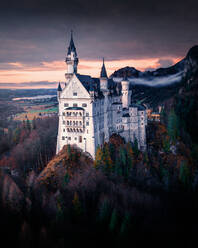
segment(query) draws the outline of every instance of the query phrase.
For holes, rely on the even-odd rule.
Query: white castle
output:
[[[113,78],[108,78],[104,62],[104,58],[101,70],[100,78],[93,78],[87,75],[82,75],[77,73],[78,59],[76,49],[73,40],[72,34],[66,57],[67,72],[65,74],[66,81],[63,90],[61,87],[60,82],[57,91],[59,106],[59,122],[57,142],[57,153],[67,144],[75,144],[83,150],[89,153],[94,159],[96,153],[97,147],[107,142],[112,134],[116,133],[125,138],[125,140],[134,142],[136,138],[140,150],[145,150],[146,146],[146,133],[145,128],[147,124],[146,108],[135,104],[131,104],[132,100],[132,92],[130,83],[125,76],[119,83]]]

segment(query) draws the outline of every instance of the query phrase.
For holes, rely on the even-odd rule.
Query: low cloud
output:
[[[143,85],[151,87],[160,87],[167,86],[172,84],[181,82],[182,77],[183,75],[183,71],[177,73],[176,74],[162,77],[145,78],[128,78],[129,82],[134,85]],[[115,78],[113,79],[117,82],[121,82],[122,80],[122,78]]]
[[[133,79],[129,79],[129,80],[132,84],[139,85],[143,85],[153,87],[160,87],[167,86],[172,84],[177,83],[181,81],[183,75],[183,71],[178,73],[177,73],[173,75],[162,77],[157,77],[150,79],[137,78]]]

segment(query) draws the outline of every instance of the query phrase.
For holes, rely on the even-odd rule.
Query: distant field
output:
[[[58,112],[58,108],[56,107],[52,107],[54,108],[42,109],[34,109],[28,110],[28,109],[27,107],[26,112],[18,114],[15,114],[17,115],[13,118],[16,120],[22,121],[27,119],[32,120],[35,118],[40,118],[44,117],[48,114],[52,113],[56,113]]]
[[[56,107],[53,108],[45,109],[40,110],[42,109],[38,110],[40,109],[37,109],[29,111],[29,113],[36,113],[40,112],[44,113],[57,112],[58,110],[58,108]]]

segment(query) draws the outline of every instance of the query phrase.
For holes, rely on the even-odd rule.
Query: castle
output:
[[[110,136],[114,133],[116,133],[125,138],[125,140],[134,142],[136,138],[140,150],[145,150],[146,146],[146,133],[145,129],[147,122],[146,110],[143,106],[132,104],[132,92],[131,85],[125,76],[119,83],[113,78],[108,78],[105,66],[104,59],[101,70],[100,78],[92,78],[91,76],[78,74],[77,69],[79,60],[77,54],[72,35],[71,33],[71,38],[66,57],[67,72],[65,74],[66,81],[63,90],[59,82],[57,94],[59,105],[59,122],[57,142],[57,153],[62,149],[65,144],[75,144],[83,150],[89,153],[94,159],[96,153],[97,147],[108,141]]]

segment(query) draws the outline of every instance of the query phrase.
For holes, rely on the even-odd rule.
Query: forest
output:
[[[168,114],[162,113],[168,124],[150,122],[148,126],[148,149],[144,153],[138,150],[137,142],[127,144],[120,136],[115,134],[110,138],[109,142],[98,148],[94,162],[89,154],[83,152],[77,147],[68,145],[57,155],[55,155],[57,128],[58,121],[56,117],[26,121],[19,123],[11,123],[7,133],[1,133],[0,188],[1,232],[1,239],[6,241],[8,245],[13,245],[21,247],[61,247],[87,245],[99,247],[105,243],[113,247],[119,247],[135,245],[152,244],[154,241],[164,247],[171,244],[178,245],[193,239],[198,218],[197,213],[198,202],[197,197],[197,151],[191,151],[188,144],[184,143],[178,131],[179,118],[173,110]],[[184,232],[186,236],[180,236]],[[162,242],[165,234],[166,239]]]
[[[1,239],[7,246],[30,247],[62,247],[89,246],[100,247],[106,245],[112,247],[120,247],[150,245],[158,247],[177,246],[185,245],[190,248],[196,239],[198,216],[198,142],[197,138],[198,108],[198,83],[196,75],[191,84],[182,86],[173,96],[164,102],[164,107],[161,113],[160,122],[149,121],[147,127],[147,149],[143,152],[138,149],[137,140],[133,143],[127,142],[117,134],[113,134],[108,142],[97,149],[96,157],[94,161],[89,154],[84,152],[74,145],[66,145],[59,154],[55,155],[58,123],[58,117],[48,117],[22,121],[8,120],[2,109],[1,113],[0,152],[0,215],[1,219],[0,234]]]

